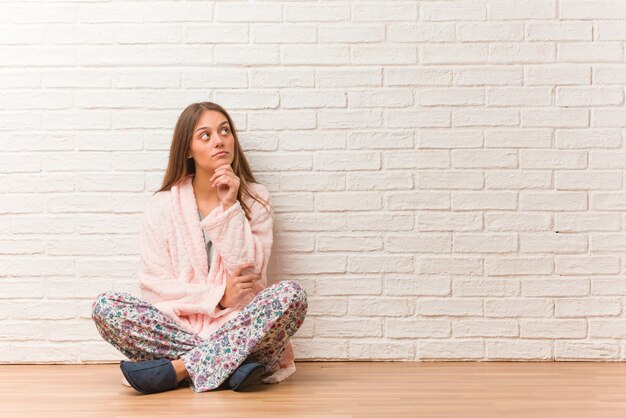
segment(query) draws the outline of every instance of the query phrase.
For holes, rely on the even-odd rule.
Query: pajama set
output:
[[[92,318],[101,336],[133,362],[163,358],[182,359],[189,374],[188,381],[193,391],[202,392],[216,389],[244,362],[256,361],[265,365],[269,373],[288,367],[295,369],[293,348],[290,339],[303,323],[307,309],[307,294],[297,282],[288,279],[266,287],[266,271],[271,243],[272,216],[261,215],[260,207],[249,203],[253,218],[248,222],[239,201],[225,211],[222,204],[203,219],[197,208],[191,185],[192,177],[188,176],[170,190],[154,195],[144,215],[144,227],[141,233],[141,261],[139,271],[140,287],[143,297],[137,297],[125,292],[109,291],[101,293],[92,304]],[[249,262],[255,263],[254,272],[260,273],[262,278],[250,298],[242,300],[237,306],[220,309],[217,305],[224,293],[227,279],[236,266]],[[269,201],[269,194],[263,186],[252,182],[260,196]],[[203,260],[193,256],[204,253]],[[190,228],[198,226],[195,234]],[[240,275],[248,273],[245,268]]]

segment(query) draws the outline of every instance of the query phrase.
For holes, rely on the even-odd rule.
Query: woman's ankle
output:
[[[172,360],[172,364],[176,372],[177,380],[179,382],[189,377],[189,375],[183,362],[182,359]]]

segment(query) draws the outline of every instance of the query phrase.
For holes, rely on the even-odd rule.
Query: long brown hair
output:
[[[237,195],[237,199],[240,203],[247,219],[251,220],[250,208],[243,201],[242,196],[246,195],[259,202],[270,212],[269,202],[252,193],[249,183],[258,183],[253,174],[238,139],[235,126],[228,112],[218,104],[211,102],[192,103],[185,108],[179,117],[175,127],[170,148],[168,164],[161,188],[153,194],[163,191],[168,191],[174,185],[190,174],[195,174],[195,167],[194,160],[186,157],[190,152],[193,131],[201,114],[207,110],[217,111],[224,115],[228,121],[234,138],[234,157],[231,166],[235,175],[240,178],[240,185]]]

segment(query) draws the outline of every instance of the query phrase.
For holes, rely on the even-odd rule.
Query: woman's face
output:
[[[191,142],[191,156],[195,162],[196,170],[202,169],[212,174],[217,167],[226,164],[232,164],[234,157],[234,137],[229,123],[226,117],[220,112],[209,110],[205,110],[199,118],[194,130]],[[214,155],[222,150],[226,153]]]

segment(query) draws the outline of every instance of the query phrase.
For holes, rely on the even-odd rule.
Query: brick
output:
[[[492,256],[484,260],[485,268],[485,273],[489,276],[531,275],[545,275],[553,273],[553,262],[551,258],[545,257],[498,257]]]
[[[417,273],[426,274],[436,274],[445,275],[449,274],[464,275],[481,275],[483,271],[481,263],[478,258],[466,257],[422,257],[417,260],[415,270]]]
[[[555,173],[555,186],[557,190],[619,190],[622,186],[622,173],[613,171],[614,172],[607,171],[603,172],[597,171],[591,173],[589,172],[578,172],[571,171],[567,172],[563,172]]]
[[[423,278],[401,277],[386,277],[383,286],[386,295],[409,296],[442,296],[450,294],[450,280],[446,278]]]
[[[587,193],[583,192],[550,192],[552,191],[538,192],[522,191],[519,196],[520,208],[525,211],[544,211],[548,210],[557,211],[575,211],[586,210],[588,207],[588,200]]]
[[[560,275],[578,275],[611,274],[616,274],[620,271],[619,256],[581,256],[577,257],[569,256],[555,256],[555,272]]]
[[[317,242],[317,249],[320,251],[348,251],[352,252],[363,251],[374,251],[382,249],[383,245],[380,237],[372,236],[347,236],[327,235],[329,236],[319,235]]]
[[[430,319],[390,319],[386,321],[385,332],[385,336],[392,338],[442,338],[447,338],[451,336],[451,325],[449,320],[445,319]]]
[[[485,173],[485,188],[501,190],[510,189],[547,189],[551,188],[552,180],[552,173],[548,170],[534,170],[530,171],[526,170],[504,170],[494,169]]]
[[[481,191],[471,192],[452,191],[452,209],[457,210],[477,210],[481,209],[485,210],[489,209],[498,210],[508,210],[516,208],[518,198],[516,193],[510,192],[495,192]]]
[[[584,234],[567,234],[551,232],[547,232],[542,234],[520,234],[519,238],[520,242],[520,252],[529,253],[542,253],[549,252],[557,254],[560,253],[586,253],[588,249],[587,238]]]
[[[551,338],[555,339],[562,338],[583,338],[587,336],[587,325],[585,320],[575,319],[522,319],[520,322],[520,336],[524,338]]]
[[[453,283],[453,294],[456,296],[513,296],[518,294],[519,290],[519,282],[514,279],[478,279],[456,279]]]
[[[315,199],[315,206],[318,211],[333,211],[360,210],[369,211],[382,209],[382,197],[380,193],[374,192],[321,192],[316,194]]]
[[[353,25],[347,26],[330,23],[318,27],[319,40],[324,43],[329,43],[340,42],[345,43],[368,42],[379,42],[385,40],[385,28],[380,26],[376,27],[366,25]]]
[[[450,252],[452,248],[452,243],[448,235],[436,233],[425,233],[418,235],[403,235],[391,234],[387,235],[384,245],[386,251],[393,253],[406,253],[406,251],[424,253],[424,252],[445,253]]]
[[[546,278],[538,279],[533,278],[523,279],[521,284],[522,288],[522,296],[529,296],[557,297],[562,296],[582,296],[589,295],[590,289],[589,279],[583,278],[551,279]]]
[[[519,335],[517,320],[509,319],[474,319],[464,318],[453,321],[452,326],[452,333],[454,337],[514,337]]]
[[[486,358],[493,360],[546,360],[552,358],[552,342],[549,340],[542,341],[518,339],[516,340],[486,341]]]
[[[308,297],[308,303],[307,316],[341,316],[347,314],[347,301],[345,298],[313,297]]]
[[[550,130],[538,128],[536,129],[493,129],[485,132],[485,147],[490,148],[550,148],[552,143],[552,134]],[[533,173],[524,173],[528,175]]]
[[[280,138],[278,142],[280,149],[289,151],[316,150],[323,151],[333,149],[345,149],[346,145],[345,134],[338,132],[326,132],[321,139],[319,133],[295,133],[285,132]],[[297,173],[296,175],[300,175],[304,180],[308,177],[313,177],[313,175],[323,176],[330,176],[330,174],[322,173]],[[331,174],[339,180],[346,174],[340,175],[333,173]]]
[[[463,298],[442,298],[432,299],[420,298],[417,303],[418,305],[417,314],[421,316],[458,316],[462,317],[469,316],[483,316],[483,304],[481,299]]]
[[[626,337],[626,320],[619,318],[605,319],[599,318],[595,319],[588,319],[589,327],[589,336],[591,339],[602,338],[609,338],[613,339]]]
[[[389,316],[396,317],[409,315],[413,313],[412,303],[408,299],[404,298],[377,297],[373,298],[359,298],[351,297],[348,301],[348,314],[352,316],[381,316],[385,317]]]
[[[367,321],[357,318],[317,318],[315,324],[316,336],[321,337],[378,337],[382,336],[382,327],[380,319],[368,319]]]
[[[485,317],[508,317],[513,318],[522,317],[526,318],[533,317],[543,317],[548,318],[552,316],[554,303],[552,300],[545,298],[503,298],[499,299],[486,299],[484,302]]]
[[[591,295],[605,295],[626,296],[626,280],[616,277],[617,278],[607,278],[591,278]]]
[[[478,211],[474,212],[462,212],[458,213],[450,212],[426,211],[421,211],[416,215],[417,221],[416,229],[420,231],[476,231],[482,229],[482,219]]]
[[[457,189],[459,188],[477,190],[482,188],[484,183],[483,176],[482,174],[464,170],[444,171],[428,171],[424,170],[419,174],[417,187],[421,189]]]
[[[596,359],[600,360],[607,359],[619,359],[620,355],[620,346],[618,342],[614,340],[601,341],[577,341],[557,340],[555,343],[555,360],[585,360]]]
[[[327,296],[348,295],[352,296],[361,295],[380,295],[382,287],[380,278],[373,277],[343,277],[316,277],[316,285],[317,283],[316,291],[319,296]]]
[[[347,266],[349,272],[354,273],[405,273],[413,271],[412,258],[411,256],[399,256],[387,255],[373,256],[363,256],[349,255]]]
[[[347,148],[350,149],[360,150],[365,149],[408,149],[413,148],[414,138],[414,133],[403,131],[395,132],[361,131],[347,134]]]
[[[320,360],[345,359],[348,355],[348,341],[345,339],[325,339],[317,337],[313,339],[293,339],[294,351],[297,359]]]
[[[419,340],[418,353],[419,358],[425,360],[431,360],[452,359],[456,360],[463,359],[470,359],[475,360],[483,358],[485,349],[483,341],[462,339],[432,340]]]
[[[516,252],[518,249],[517,238],[512,234],[469,234],[457,234],[453,237],[452,246],[456,253],[501,253]]]
[[[486,213],[485,218],[486,230],[493,231],[544,231],[550,229],[551,221],[551,215],[544,213],[531,213],[516,212],[512,213],[502,212],[500,213]]]
[[[353,359],[370,360],[412,360],[414,357],[415,348],[413,343],[405,343],[396,341],[392,342],[374,342],[358,341],[349,341],[349,357]]]
[[[556,18],[556,0],[525,0],[521,1],[507,0],[488,3],[487,10],[489,19],[501,20],[504,19],[552,19]]]
[[[555,301],[555,317],[584,317],[582,318],[597,316],[616,316],[620,314],[622,310],[622,304],[620,298],[596,298],[574,299],[557,298]]]
[[[580,233],[594,231],[615,231],[620,229],[620,220],[618,214],[604,213],[600,213],[596,214],[592,213],[555,213],[554,232],[578,232]]]
[[[277,22],[282,21],[282,4],[247,4],[243,8],[241,3],[221,3],[215,5],[214,10],[215,16],[215,20],[219,22]],[[210,10],[209,5],[202,3],[203,6]]]
[[[411,189],[413,186],[413,180],[410,173],[394,173],[382,174],[378,173],[374,174],[364,173],[346,173],[346,187],[351,190],[392,190]]]

